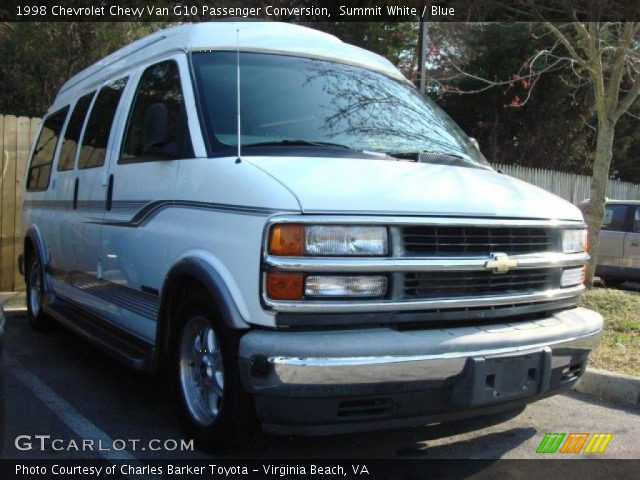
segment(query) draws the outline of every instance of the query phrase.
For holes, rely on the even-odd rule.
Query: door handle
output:
[[[108,181],[105,204],[105,209],[106,211],[110,211],[112,207],[113,186],[114,180],[114,175],[110,173],[108,180]]]
[[[74,186],[73,205],[73,209],[76,210],[77,208],[78,200],[79,182],[79,178],[77,178],[76,177]]]
[[[638,247],[640,247],[640,243],[633,241],[635,242],[631,242],[631,246]]]

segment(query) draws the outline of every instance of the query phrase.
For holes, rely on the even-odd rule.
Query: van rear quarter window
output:
[[[67,114],[69,108],[67,106],[51,115],[45,119],[33,154],[27,177],[27,191],[37,191],[46,190],[48,186],[50,177],[52,164],[55,152],[58,142]]]
[[[95,91],[80,98],[76,104],[64,134],[57,166],[57,171],[65,171],[73,169],[75,156],[77,150],[77,146],[88,108],[95,93]]]
[[[128,78],[122,78],[102,87],[93,105],[83,138],[82,145],[78,161],[78,168],[83,169],[98,167],[103,166],[106,155],[106,149],[115,113]]]

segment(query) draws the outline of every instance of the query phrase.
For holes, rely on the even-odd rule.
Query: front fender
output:
[[[174,288],[179,283],[179,279],[188,276],[200,282],[207,291],[218,308],[221,319],[227,327],[236,330],[246,330],[251,328],[244,319],[225,281],[216,268],[204,259],[193,256],[181,257],[169,270],[164,281],[160,296],[161,303],[158,321],[159,321],[157,333],[161,337],[157,339],[156,345],[162,345],[164,351],[168,350],[171,327],[170,320],[171,300]]]

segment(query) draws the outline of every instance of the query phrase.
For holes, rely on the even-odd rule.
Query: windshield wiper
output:
[[[269,141],[255,143],[245,144],[244,143],[243,147],[251,147],[274,146],[308,146],[325,147],[346,149],[354,151],[360,151],[354,148],[344,145],[330,142],[314,141],[305,140],[283,139],[285,140]]]
[[[481,168],[481,165],[460,155],[438,151],[419,151],[415,152],[390,152],[389,155],[400,160],[408,160],[420,163],[426,163],[442,165],[461,166],[469,166]]]

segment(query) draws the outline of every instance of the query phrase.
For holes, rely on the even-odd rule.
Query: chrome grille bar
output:
[[[457,257],[453,258],[441,257],[417,258],[380,257],[354,258],[320,257],[288,257],[266,256],[265,263],[267,267],[285,271],[318,272],[332,273],[389,272],[459,271],[486,270],[485,264],[492,257]],[[562,254],[553,252],[538,254],[515,255],[509,257],[518,261],[518,266],[514,269],[525,268],[546,268],[576,266],[583,265],[588,259],[588,255],[584,253],[570,254]]]
[[[545,290],[540,292],[515,295],[498,295],[418,300],[412,300],[344,301],[340,302],[330,301],[274,301],[263,295],[263,302],[275,310],[282,312],[337,313],[358,312],[365,313],[374,312],[432,310],[436,309],[488,307],[529,302],[544,302],[577,297],[584,289],[583,284],[575,287]]]

